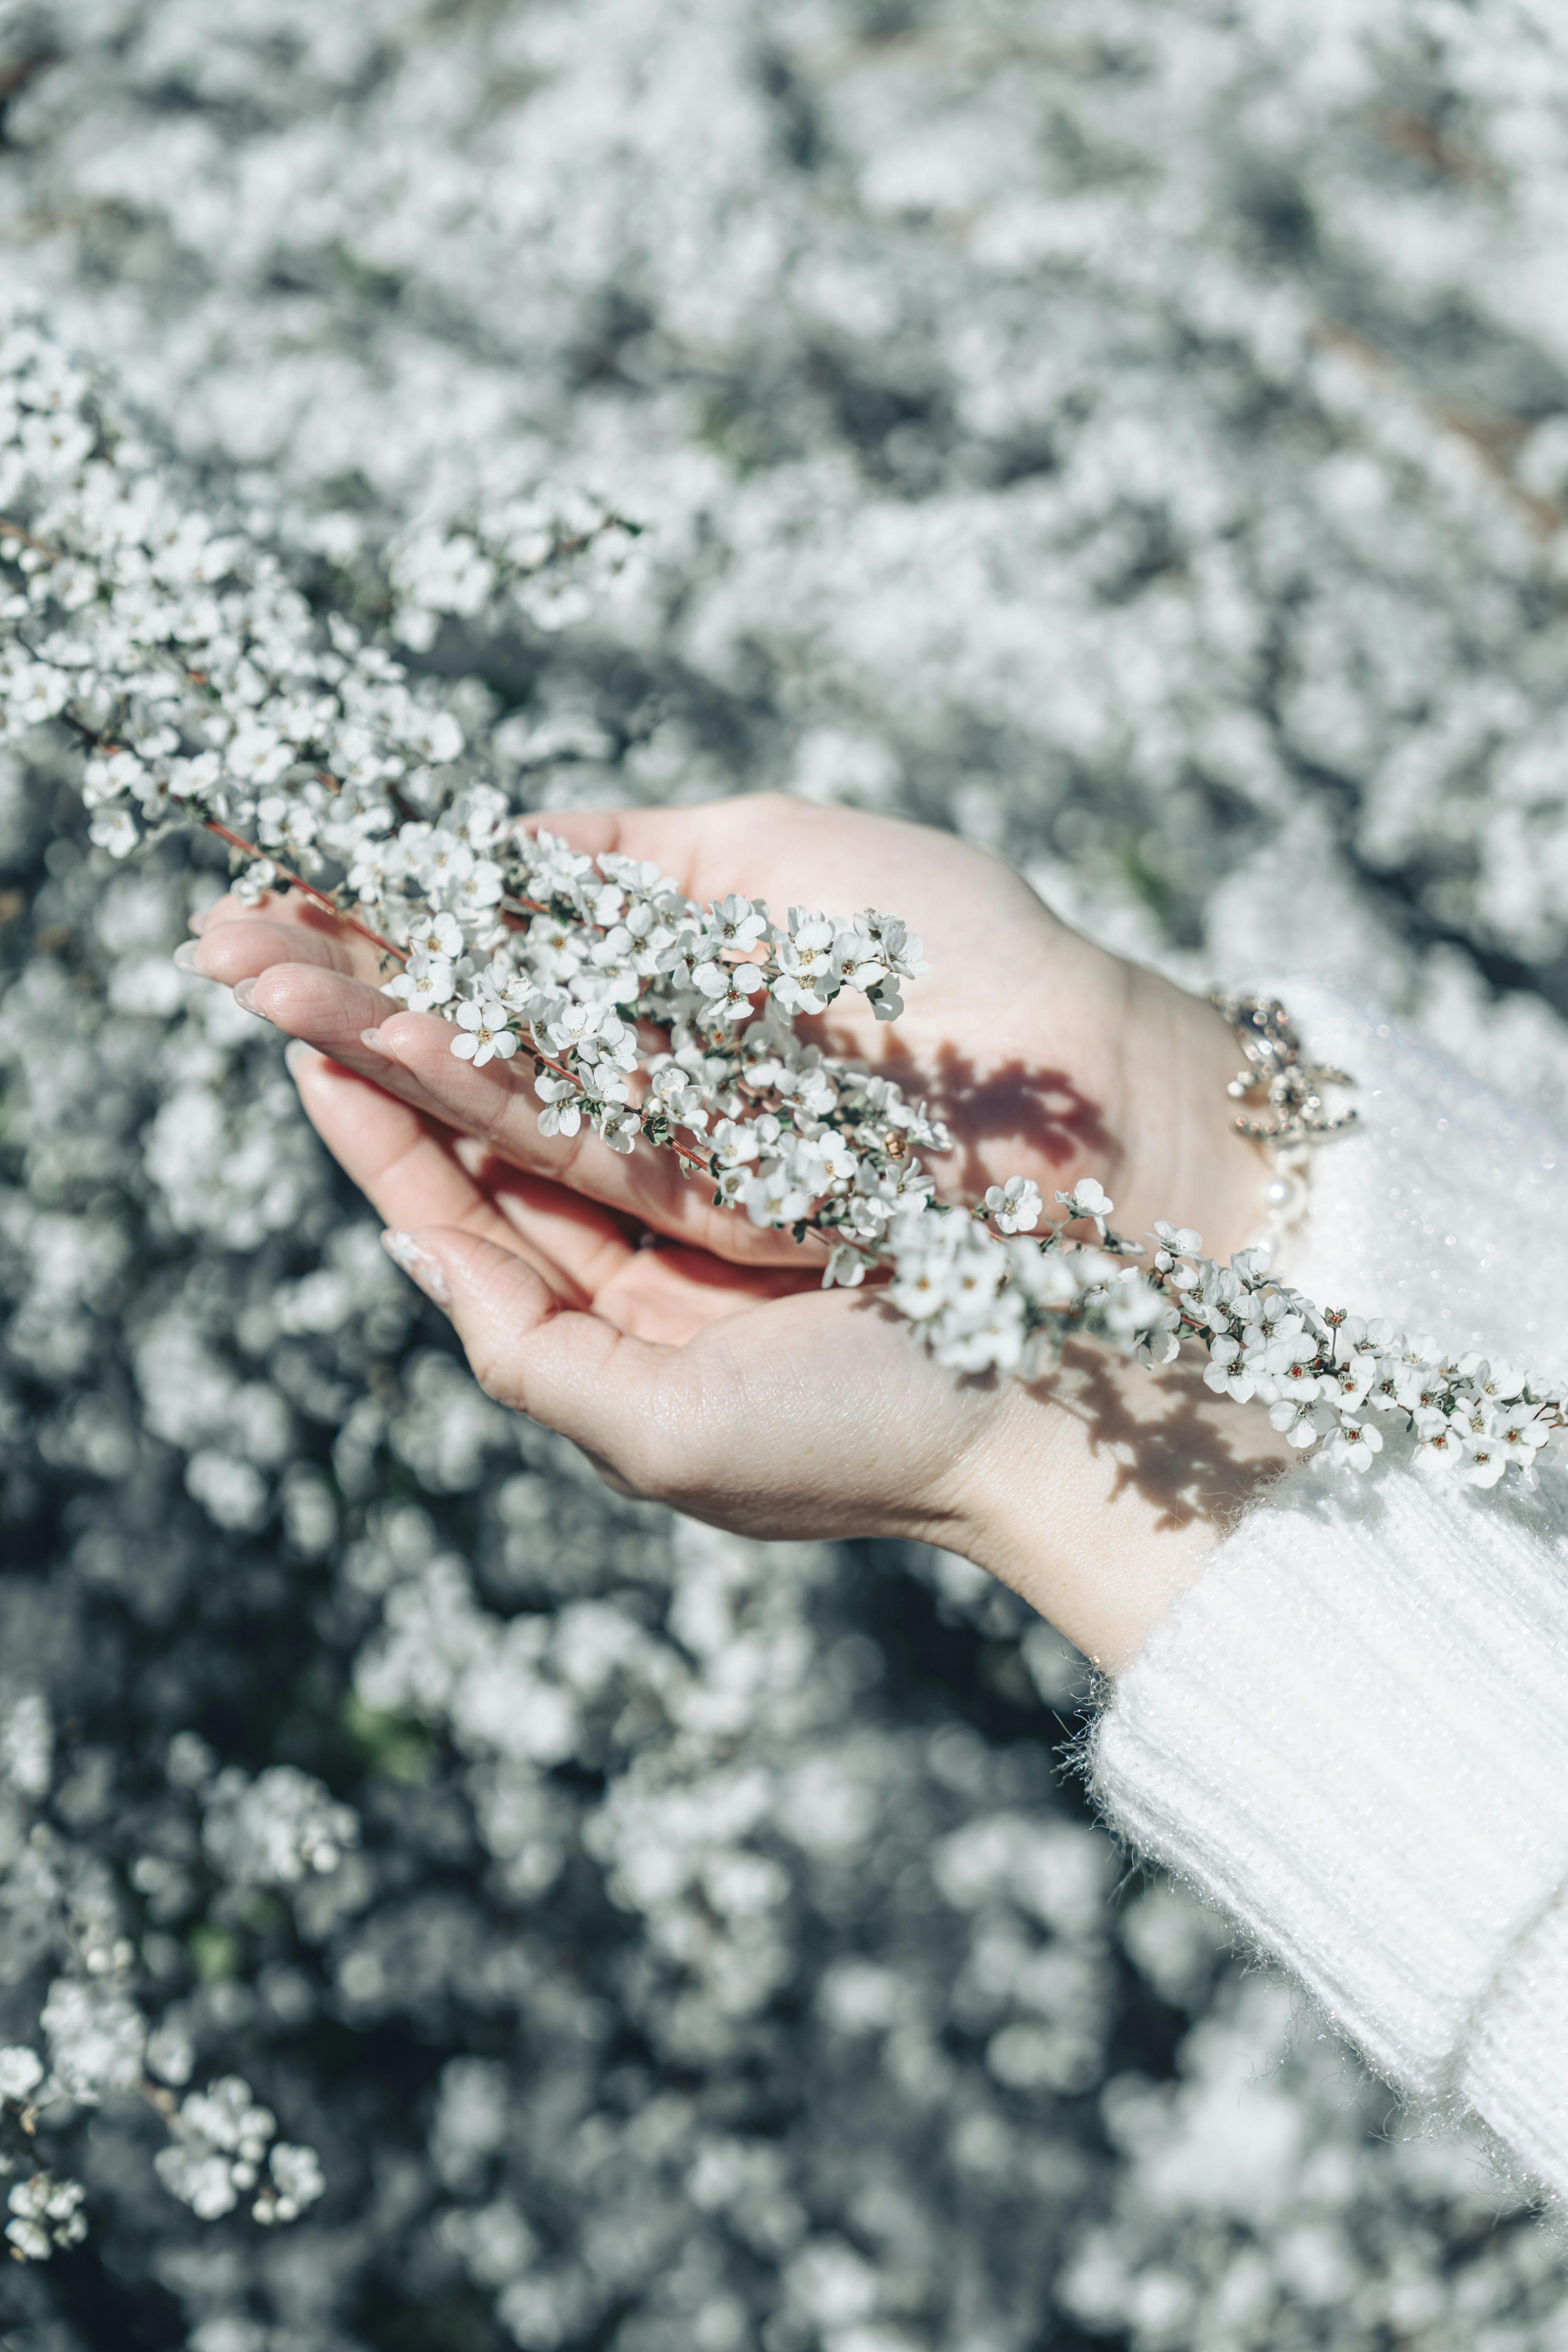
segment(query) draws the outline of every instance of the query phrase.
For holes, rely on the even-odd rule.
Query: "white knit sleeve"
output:
[[[1394,1445],[1364,1483],[1296,1471],[1243,1520],[1117,1683],[1091,1736],[1092,1782],[1112,1826],[1229,1912],[1249,1937],[1284,1959],[1383,2073],[1412,2094],[1479,2112],[1548,2188],[1568,2198],[1568,1477],[1549,1470],[1533,1494],[1475,1490],[1402,1466]],[[1312,1213],[1279,1270],[1311,1297],[1560,1378],[1568,1363],[1568,1271],[1542,1237],[1568,1231],[1568,1145],[1383,1020],[1294,982],[1285,995],[1313,1050],[1360,1078],[1361,1134],[1324,1148],[1314,1171]],[[1531,1242],[1527,1276],[1516,1254],[1520,1235]]]

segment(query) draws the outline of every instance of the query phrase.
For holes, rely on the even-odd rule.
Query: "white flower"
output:
[[[1163,1269],[1164,1261],[1179,1255],[1193,1255],[1202,1248],[1202,1234],[1192,1229],[1175,1226],[1164,1220],[1157,1220],[1152,1231],[1162,1244],[1162,1251],[1157,1254],[1156,1262]]]
[[[786,1011],[810,1014],[823,1013],[837,990],[840,975],[836,933],[827,917],[792,908],[789,918],[789,937],[779,943],[776,952],[778,972],[771,986],[773,996]]]
[[[1266,1369],[1269,1378],[1276,1381],[1282,1395],[1303,1404],[1332,1391],[1335,1385],[1331,1379],[1324,1380],[1311,1369],[1318,1353],[1317,1341],[1305,1333],[1298,1338],[1276,1340],[1267,1351]]]
[[[86,2195],[81,2183],[42,2171],[12,2186],[6,2201],[15,2219],[6,2226],[5,2236],[22,2259],[48,2260],[52,2246],[67,2247],[80,2242],[86,2234],[86,2218],[79,2210]]]
[[[812,1193],[804,1188],[795,1172],[783,1161],[775,1161],[758,1174],[748,1178],[742,1195],[752,1223],[762,1227],[788,1226],[808,1217],[814,1205]]]
[[[456,987],[452,963],[417,948],[412,951],[404,971],[385,985],[384,993],[401,1000],[412,1011],[432,1011],[450,1001]]]
[[[954,1327],[989,1319],[990,1308],[1007,1276],[1009,1262],[1005,1248],[973,1223],[969,1223],[958,1244],[947,1256],[945,1306]]]
[[[637,1113],[629,1110],[617,1110],[596,1119],[597,1131],[604,1143],[614,1152],[624,1155],[631,1152],[642,1129],[640,1119]]]
[[[1047,1308],[1071,1307],[1081,1297],[1084,1286],[1079,1277],[1076,1261],[1070,1255],[1058,1250],[1043,1250],[1026,1242],[1018,1242],[1009,1253],[1012,1278],[1035,1305]]]
[[[1105,1222],[1114,1210],[1114,1203],[1105,1193],[1098,1180],[1086,1178],[1079,1181],[1071,1192],[1057,1192],[1056,1200],[1067,1208],[1068,1220],[1091,1218],[1103,1232]]]
[[[866,1260],[862,1252],[844,1244],[837,1244],[832,1248],[822,1279],[822,1288],[826,1289],[836,1285],[848,1288],[857,1287],[863,1284],[866,1273]]]
[[[1426,1426],[1419,1430],[1419,1440],[1414,1459],[1417,1466],[1426,1471],[1454,1468],[1465,1461],[1467,1451],[1463,1431],[1441,1415],[1434,1413],[1426,1417]]]
[[[100,811],[92,817],[89,828],[89,838],[94,845],[107,850],[111,856],[121,858],[127,856],[137,845],[140,836],[134,819],[124,807],[115,807]]]
[[[1272,1426],[1286,1437],[1288,1444],[1304,1450],[1313,1446],[1321,1435],[1338,1425],[1331,1412],[1323,1405],[1292,1397],[1283,1397],[1269,1405],[1268,1415]]]
[[[753,1126],[725,1118],[719,1120],[713,1129],[710,1140],[720,1166],[726,1170],[737,1169],[757,1159],[759,1147]]]
[[[1108,1316],[1108,1331],[1125,1318],[1133,1331],[1141,1329],[1144,1334],[1136,1349],[1139,1361],[1148,1370],[1174,1361],[1181,1352],[1181,1318],[1177,1308],[1155,1304],[1148,1308]]]
[[[226,747],[223,754],[225,769],[252,786],[271,784],[292,764],[294,754],[291,746],[279,739],[272,730],[252,721],[240,723]]]
[[[920,1323],[942,1312],[947,1304],[951,1261],[947,1254],[910,1247],[899,1254],[896,1277],[889,1288],[888,1297],[900,1312]]]
[[[734,1023],[749,1017],[754,1009],[752,1000],[767,987],[766,976],[760,966],[748,962],[727,968],[711,961],[696,966],[692,977],[696,988],[711,1001],[712,1013]]]
[[[35,2052],[24,2045],[0,2049],[0,2097],[18,2103],[26,2102],[43,2081],[45,2070],[42,2063]]]
[[[617,924],[590,948],[589,957],[590,971],[583,975],[584,982],[592,987],[595,993],[608,1003],[633,1003],[641,989],[640,959],[630,931]]]
[[[1321,1390],[1324,1394],[1336,1393],[1342,1410],[1356,1411],[1366,1401],[1381,1360],[1374,1349],[1359,1346],[1339,1360],[1331,1372],[1322,1376]]]
[[[324,2192],[326,2181],[317,2152],[312,2147],[279,2141],[272,2146],[267,2161],[271,2181],[263,2187],[252,2208],[254,2218],[264,2225],[289,2222]]]
[[[706,1127],[709,1116],[701,1090],[693,1081],[689,1072],[672,1061],[653,1074],[650,1083],[648,1110],[700,1132]],[[733,1157],[720,1147],[716,1129],[714,1140],[721,1160]],[[720,1121],[721,1127],[732,1130],[733,1121]]]
[[[1016,1175],[1007,1179],[1005,1184],[989,1186],[984,1195],[984,1203],[998,1229],[1007,1234],[1032,1232],[1039,1223],[1043,1209],[1043,1197],[1037,1185],[1031,1180]]]
[[[458,1008],[457,1018],[460,1032],[453,1040],[451,1052],[479,1068],[494,1057],[509,1059],[518,1051],[518,1037],[508,1026],[507,1010],[494,997],[488,997],[466,1000]]]
[[[729,894],[722,901],[712,904],[704,928],[708,940],[732,950],[739,955],[747,955],[758,945],[768,927],[765,911],[760,910],[747,898],[737,894]]]
[[[869,994],[879,1017],[892,1018],[903,1010],[898,984],[899,978],[917,977],[928,971],[919,939],[910,937],[902,922],[889,916],[868,912],[855,916],[852,931],[841,940],[839,952],[844,976],[850,985]]]
[[[1026,1335],[1022,1301],[1011,1291],[1004,1291],[988,1299],[978,1312],[966,1313],[945,1321],[932,1350],[938,1362],[947,1368],[975,1375],[992,1370],[1008,1373],[1017,1369],[1024,1356]]]
[[[1495,1486],[1510,1465],[1521,1458],[1500,1439],[1491,1435],[1480,1434],[1468,1437],[1461,1475],[1463,1482],[1484,1489]]]
[[[464,943],[460,926],[451,912],[426,912],[406,935],[411,951],[421,952],[430,959],[452,963],[462,954]]]
[[[546,1023],[544,1032],[551,1052],[562,1055],[589,1040],[597,1038],[610,1014],[608,1007],[595,1003],[574,1003],[565,1006]]]
[[[1330,1434],[1324,1446],[1322,1458],[1330,1467],[1347,1467],[1363,1475],[1371,1467],[1376,1455],[1383,1449],[1383,1438],[1376,1426],[1345,1416]]]
[[[1541,1416],[1538,1407],[1521,1402],[1509,1406],[1495,1434],[1497,1441],[1510,1457],[1528,1465],[1532,1464],[1536,1455],[1551,1440],[1552,1432]]]
[[[1254,1375],[1240,1360],[1240,1344],[1232,1337],[1225,1335],[1216,1338],[1210,1343],[1209,1360],[1204,1374],[1205,1385],[1216,1393],[1228,1395],[1234,1402],[1246,1402],[1255,1394],[1256,1385]]]
[[[534,1091],[546,1107],[538,1116],[538,1130],[544,1137],[563,1136],[570,1138],[579,1133],[583,1119],[578,1087],[573,1079],[541,1072],[534,1078]]]

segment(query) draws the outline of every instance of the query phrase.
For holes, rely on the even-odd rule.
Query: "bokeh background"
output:
[[[168,960],[222,874],[204,845],[170,842],[125,868],[88,849],[69,744],[42,731],[0,771],[0,2039],[31,2040],[72,1916],[113,1917],[136,1942],[142,2010],[207,2075],[240,2071],[327,2168],[328,2195],[289,2232],[195,2221],[153,2177],[157,2116],[129,2096],[79,2116],[70,2157],[91,2191],[88,2244],[0,2281],[5,2352],[1005,2352],[1119,2344],[1138,2352],[1560,2352],[1568,2343],[1568,2254],[1469,2139],[1416,2126],[1267,1969],[1246,1969],[1180,1891],[1126,1868],[1061,1768],[1081,1719],[1081,1661],[963,1561],[903,1547],[756,1547],[610,1496],[567,1448],[487,1402],[300,1123],[273,1036]],[[1468,1064],[1553,1112],[1568,1089],[1568,22],[1541,0],[9,0],[0,6],[0,270],[119,383],[194,499],[253,513],[320,605],[384,624],[528,805],[691,801],[763,786],[921,817],[1004,851],[1064,915],[1194,984],[1295,964],[1383,1001]],[[626,573],[497,590],[474,551],[489,500],[535,483],[589,489],[647,526]],[[309,1822],[335,1822],[341,1862],[298,1874]]]

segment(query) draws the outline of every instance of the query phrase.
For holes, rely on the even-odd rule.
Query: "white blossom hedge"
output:
[[[1220,1963],[1213,1927],[1169,1887],[1132,1883],[1058,1768],[1083,1689],[1056,1637],[955,1559],[738,1543],[608,1496],[566,1450],[484,1400],[301,1127],[273,1041],[169,959],[225,858],[172,839],[117,864],[72,730],[40,712],[0,769],[4,1560],[0,1589],[0,2086],[7,2346],[380,2352],[1026,2352],[1047,2344],[1549,2349],[1568,2315],[1559,2245],[1466,2144],[1414,2137],[1272,1979]],[[1293,961],[1369,988],[1549,1108],[1565,1093],[1562,563],[1568,440],[1560,280],[1568,37],[1542,5],[994,5],[289,0],[16,0],[0,12],[3,272],[132,419],[156,493],[268,553],[267,593],[411,667],[406,713],[532,809],[770,787],[915,813],[1004,848],[1067,913],[1196,984]]]

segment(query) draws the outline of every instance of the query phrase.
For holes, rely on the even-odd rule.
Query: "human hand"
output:
[[[330,1146],[392,1223],[416,1235],[409,1269],[449,1307],[478,1374],[493,1393],[573,1435],[615,1480],[752,1535],[900,1533],[943,1543],[991,1566],[1108,1665],[1120,1662],[1284,1450],[1265,1423],[1219,1406],[1181,1366],[1156,1378],[1083,1347],[1047,1382],[967,1382],[934,1365],[910,1328],[867,1294],[821,1294],[794,1244],[712,1207],[660,1151],[617,1159],[591,1139],[542,1139],[528,1084],[500,1063],[477,1072],[450,1054],[452,1029],[434,1016],[391,1012],[374,989],[373,950],[295,899],[253,915],[224,904],[208,918],[195,960],[211,977],[251,981],[251,1006],[327,1052],[299,1068],[304,1102]],[[1228,1128],[1224,1090],[1235,1047],[1212,1009],[1078,939],[1000,862],[921,828],[763,798],[699,810],[552,819],[576,846],[652,857],[700,900],[731,888],[827,907],[889,906],[922,934],[933,969],[895,1029],[835,1006],[825,1041],[884,1070],[950,1123],[956,1149],[931,1166],[944,1192],[969,1195],[1012,1172],[1033,1174],[1048,1195],[1092,1171],[1110,1182],[1124,1230],[1163,1213],[1200,1225],[1225,1248],[1246,1238],[1257,1217],[1263,1163]],[[675,1246],[637,1248],[645,1231]]]
[[[1108,1671],[1128,1660],[1229,1521],[1276,1474],[1289,1451],[1265,1419],[1220,1402],[1187,1366],[1150,1373],[1090,1345],[1070,1345],[1058,1371],[1034,1382],[967,1379],[937,1366],[913,1327],[869,1291],[822,1290],[815,1274],[786,1266],[740,1265],[679,1242],[642,1247],[635,1222],[563,1185],[526,1172],[299,1043],[289,1053],[306,1110],[331,1151],[388,1223],[392,1255],[452,1318],[476,1375],[490,1395],[574,1440],[611,1484],[755,1538],[898,1535],[943,1545],[990,1567]]]

